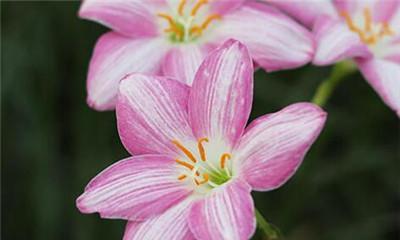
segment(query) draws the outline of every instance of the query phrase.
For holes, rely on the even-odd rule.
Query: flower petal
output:
[[[306,3],[307,2],[294,1],[270,0],[267,0],[267,2],[285,12],[299,21],[307,27],[312,28],[318,16],[322,15],[337,16],[336,10],[332,2],[332,0],[314,1]]]
[[[220,14],[226,14],[232,11],[237,9],[243,5],[246,1],[247,0],[236,0],[232,1],[211,1],[210,3],[211,7],[211,11]]]
[[[121,34],[132,37],[145,36],[153,36],[157,35],[158,31],[155,14],[156,10],[163,6],[162,1],[153,0],[149,1],[139,0],[84,0],[79,11],[79,17],[95,21],[108,27]]]
[[[77,206],[82,213],[90,213],[99,212],[102,217],[107,218],[116,218],[132,220],[142,220],[162,212],[184,199],[191,193],[190,189],[186,187],[176,179],[178,175],[174,160],[170,157],[163,155],[143,155],[126,159],[118,162],[103,171],[92,180],[85,189],[85,191],[77,200]]]
[[[306,103],[297,103],[289,106],[276,113],[265,115],[253,121],[249,126],[239,143],[234,157],[239,163],[238,169],[242,175],[253,188],[260,191],[265,191],[277,188],[286,182],[294,173],[302,161],[306,153],[321,131],[326,119],[326,113],[314,104]]]
[[[366,79],[380,96],[387,105],[395,111],[400,118],[400,82],[399,78],[400,74],[400,65],[389,61],[377,59],[373,59],[371,60],[358,60],[357,62],[360,70]]]
[[[238,180],[234,180],[234,181],[219,187],[212,192],[209,196],[194,203],[190,211],[189,218],[189,226],[194,235],[197,239],[220,240],[236,240],[249,239],[253,234],[255,230],[256,224],[254,212],[254,206],[252,198],[250,194],[251,189],[248,184]]]
[[[344,22],[323,16],[318,19],[314,27],[315,39],[317,47],[313,62],[315,65],[327,65],[346,59],[357,57],[362,57],[367,58],[372,56],[372,55],[366,44],[362,43],[358,35],[350,31]]]
[[[109,110],[114,109],[120,80],[129,73],[136,72],[157,73],[160,69],[160,62],[166,50],[163,40],[157,39],[147,39],[133,40],[122,36],[113,32],[110,32],[103,35],[97,42],[90,64],[88,73],[87,86],[88,97],[87,102],[93,108],[97,110]]]
[[[203,46],[199,46],[198,44],[187,44],[173,48],[172,48],[166,56],[163,62],[163,72],[165,76],[169,76],[191,85],[193,81],[195,73],[204,59],[207,54],[209,49]]]
[[[399,1],[397,0],[350,0],[352,1],[346,0],[335,0],[334,3],[338,11],[344,11],[348,13],[353,16],[359,12],[363,12],[365,8],[369,8],[372,12],[372,17],[375,22],[389,22],[393,16],[398,10],[399,5]]]
[[[190,230],[187,224],[187,219],[189,212],[192,200],[188,199],[169,209],[160,215],[147,220],[143,222],[128,222],[123,239],[124,240],[162,240],[166,239],[171,240],[190,240],[195,239]]]
[[[155,77],[138,74],[132,74],[121,82],[120,89],[116,111],[118,128],[121,140],[126,149],[133,155],[151,153],[159,153],[163,154],[168,153],[174,155],[178,153],[178,149],[172,144],[173,140],[183,141],[192,139],[193,135],[188,123],[187,108],[187,104],[189,92],[189,87],[180,82],[162,77]]]
[[[307,63],[312,59],[313,51],[313,42],[311,34],[303,27],[276,9],[261,3],[247,4],[238,10],[224,16],[216,34],[216,39],[222,39],[233,38],[242,42],[247,46],[252,57],[259,65],[268,71],[295,68],[303,65]]]
[[[189,99],[189,120],[195,135],[198,138],[207,137],[211,139],[222,140],[232,147],[242,133],[249,116],[252,102],[253,82],[253,64],[245,46],[237,41],[229,40],[220,47],[208,55],[200,67],[195,77]]]

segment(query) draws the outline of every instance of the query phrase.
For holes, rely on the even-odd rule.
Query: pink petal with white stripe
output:
[[[289,106],[276,113],[265,115],[253,121],[247,129],[236,149],[235,158],[240,163],[239,168],[242,175],[253,188],[260,191],[265,191],[277,188],[284,184],[295,172],[302,161],[306,153],[321,131],[326,119],[326,113],[316,105],[308,103],[297,103]]]
[[[189,126],[187,112],[187,104],[189,92],[189,87],[186,85],[177,81],[162,77],[156,77],[138,74],[132,74],[121,82],[119,95],[116,110],[118,130],[122,142],[126,149],[133,155],[151,153],[168,153],[175,156],[178,150],[172,143],[173,140],[183,141],[190,140],[192,136],[192,131]]]
[[[365,58],[372,57],[372,55],[366,44],[362,43],[359,37],[356,33],[350,31],[346,24],[342,21],[337,20],[327,17],[320,17],[317,21],[314,28],[315,38],[317,47],[313,62],[315,65],[329,65],[336,62],[347,59],[357,57],[361,57]]]
[[[233,181],[216,189],[203,199],[199,200],[193,204],[189,217],[189,226],[194,235],[197,239],[220,240],[240,240],[249,239],[255,231],[256,223],[254,212],[254,206],[252,198],[250,194],[251,189],[248,184],[238,180],[233,180]]]
[[[212,52],[204,61],[200,67],[195,77],[189,99],[189,120],[195,135],[198,138],[207,137],[211,139],[222,140],[232,147],[241,135],[243,131],[251,110],[253,86],[253,65],[251,59],[245,46],[237,41],[229,40],[220,47]]]
[[[371,60],[358,60],[357,62],[360,70],[366,79],[383,100],[386,104],[396,112],[400,118],[400,64],[384,60],[376,59]]]
[[[82,18],[92,20],[104,25],[123,35],[134,37],[155,36],[158,32],[158,28],[156,20],[155,12],[164,6],[163,1],[157,0],[153,0],[149,1],[145,0],[84,0],[79,11],[79,16]]]
[[[163,40],[157,39],[145,39],[133,40],[113,32],[109,32],[100,37],[97,43],[93,53],[89,68],[87,82],[87,90],[88,94],[87,101],[90,106],[97,110],[109,110],[114,109],[120,80],[129,73],[134,72],[156,73],[160,71],[160,63],[167,49]]]
[[[397,10],[399,6],[399,1],[397,0],[341,0],[333,1],[339,12],[345,11],[351,15],[353,15],[357,12],[361,12],[368,7],[372,12],[372,17],[375,22],[389,22]]]
[[[167,53],[163,62],[163,74],[174,78],[186,83],[186,84],[191,85],[193,81],[196,72],[209,50],[207,47],[196,44],[184,44],[186,45],[177,46],[173,48]]]
[[[174,160],[168,156],[160,155],[148,155],[133,157],[118,162],[106,169],[95,177],[87,186],[84,193],[77,199],[77,206],[82,213],[90,213],[99,212],[103,218],[113,218],[132,220],[142,220],[161,213],[186,198],[192,192],[177,180],[176,166]]]
[[[124,240],[169,240],[190,240],[195,239],[190,230],[187,224],[187,219],[191,205],[192,199],[188,199],[171,208],[159,215],[147,220],[143,222],[128,222],[123,239]]]
[[[319,15],[327,15],[333,17],[337,17],[337,13],[335,7],[332,2],[332,0],[321,0],[309,2],[307,3],[296,0],[289,1],[287,0],[284,1],[280,0],[267,0],[267,2],[274,6],[278,7],[281,10],[294,18],[299,21],[307,27],[312,28]]]
[[[245,0],[231,0],[229,1],[212,1],[208,2],[210,3],[211,12],[215,12],[219,14],[226,14],[239,8],[247,1]]]
[[[314,52],[312,35],[302,26],[273,7],[258,3],[245,4],[245,6],[224,16],[223,20],[218,28],[215,38],[220,40],[230,38],[236,39],[242,42],[247,46],[252,57],[257,64],[268,71],[273,71],[294,68],[304,65],[310,61]]]

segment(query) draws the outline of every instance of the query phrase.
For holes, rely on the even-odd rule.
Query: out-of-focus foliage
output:
[[[85,102],[85,79],[87,67],[93,46],[98,36],[107,30],[94,23],[77,19],[78,2],[1,2],[1,43],[2,159],[2,240],[27,239],[51,240],[56,239],[121,239],[125,222],[114,220],[102,220],[96,215],[82,215],[75,207],[75,200],[89,180],[105,167],[128,155],[119,141],[113,112],[100,113],[89,109]],[[362,240],[399,239],[400,191],[399,123],[395,114],[386,107],[358,73],[348,77],[338,88],[326,107],[329,114],[327,125],[321,136],[311,150],[294,178],[281,188],[274,191],[254,194],[256,205],[269,221],[278,226],[288,240]],[[300,69],[269,74],[258,70],[255,77],[255,101],[251,118],[277,110],[291,103],[309,100],[320,81],[329,74],[330,68],[319,68],[307,66]],[[253,239],[262,239],[258,232]]]

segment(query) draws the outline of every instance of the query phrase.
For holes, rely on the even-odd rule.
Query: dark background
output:
[[[128,155],[119,141],[113,112],[96,112],[88,108],[85,102],[85,80],[88,63],[95,40],[106,29],[94,23],[77,19],[78,2],[1,2],[1,9],[1,128],[2,232],[2,240],[34,239],[121,239],[125,222],[115,220],[102,220],[96,214],[88,215],[80,214],[75,206],[75,200],[89,180],[105,167]],[[269,221],[278,226],[288,240],[349,240],[360,239],[367,240],[400,239],[400,185],[399,122],[394,113],[386,107],[358,73],[350,76],[341,83],[325,108],[330,113],[326,127],[295,176],[283,187],[274,191],[254,194],[256,205]],[[300,69],[269,74],[260,71],[256,72],[254,106],[251,118],[275,111],[293,102],[310,100],[320,81],[329,74],[330,68],[319,68],[307,66]],[[261,239],[258,233],[254,239]]]

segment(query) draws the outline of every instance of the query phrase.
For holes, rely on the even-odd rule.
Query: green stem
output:
[[[268,223],[264,217],[262,215],[256,208],[255,210],[257,223],[258,227],[262,230],[265,236],[265,240],[278,240],[280,237],[280,233],[278,229],[272,225]]]
[[[324,106],[331,95],[336,86],[348,75],[352,73],[356,70],[354,63],[346,61],[342,61],[342,62],[337,63],[333,68],[331,73],[329,77],[324,80],[318,87],[314,96],[312,99],[312,102],[320,106]]]

